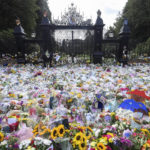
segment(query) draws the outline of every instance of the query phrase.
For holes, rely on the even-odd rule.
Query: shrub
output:
[[[5,54],[9,54],[13,55],[17,52],[16,47],[15,41],[13,33],[13,30],[11,29],[6,29],[8,30],[4,30],[0,31],[0,53]]]

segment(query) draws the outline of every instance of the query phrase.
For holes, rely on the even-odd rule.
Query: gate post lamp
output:
[[[128,45],[129,41],[130,31],[128,24],[128,20],[126,19],[124,19],[123,25],[120,30],[119,37],[119,42],[120,40],[119,44],[119,48],[117,56],[117,60],[121,63],[125,64],[123,65],[127,64],[128,59],[127,56],[129,49],[129,43]]]
[[[98,10],[97,15],[97,19],[95,24],[94,37],[94,42],[95,40],[94,46],[93,61],[94,64],[101,63],[102,63],[102,55],[103,57],[102,48],[103,33],[103,28],[104,26],[103,21],[101,17],[101,12],[102,11]]]
[[[113,32],[109,32],[109,38],[113,39],[112,38],[114,37],[114,33]]]
[[[20,20],[18,17],[16,20],[16,27],[14,29],[14,36],[16,41],[17,51],[17,63],[25,63],[25,49],[24,42],[26,33],[24,31],[23,26],[22,28]]]

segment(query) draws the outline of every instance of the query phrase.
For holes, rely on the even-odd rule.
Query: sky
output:
[[[57,18],[61,16],[61,12],[63,15],[65,8],[67,12],[67,10],[70,5],[71,7],[71,3],[74,3],[75,6],[77,6],[77,10],[80,11],[81,14],[84,14],[84,18],[87,19],[92,19],[93,23],[95,23],[97,16],[97,10],[100,9],[102,14],[101,15],[102,18],[105,25],[105,28],[107,28],[110,26],[112,26],[120,11],[121,13],[125,5],[128,0],[48,0],[49,7],[52,13],[52,19],[59,19]]]

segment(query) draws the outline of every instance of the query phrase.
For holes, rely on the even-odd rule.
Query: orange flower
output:
[[[117,116],[114,117],[116,118],[114,119],[119,120],[119,117]]]

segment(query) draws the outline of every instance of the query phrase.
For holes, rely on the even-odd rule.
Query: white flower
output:
[[[29,145],[31,141],[32,140],[29,139],[21,141],[20,145],[19,143],[19,148],[22,149],[23,148],[27,148]]]
[[[3,145],[5,145],[7,144],[7,141],[5,139],[4,141],[0,143],[1,147]]]
[[[100,132],[100,129],[99,129],[97,130],[96,130],[95,135],[97,138]]]
[[[43,143],[46,145],[51,145],[52,142],[50,140],[44,139],[43,138]]]
[[[113,124],[112,127],[117,128],[118,126],[118,124]]]
[[[36,144],[34,145],[38,145],[42,144],[42,138],[38,137],[36,137],[34,143]]]

